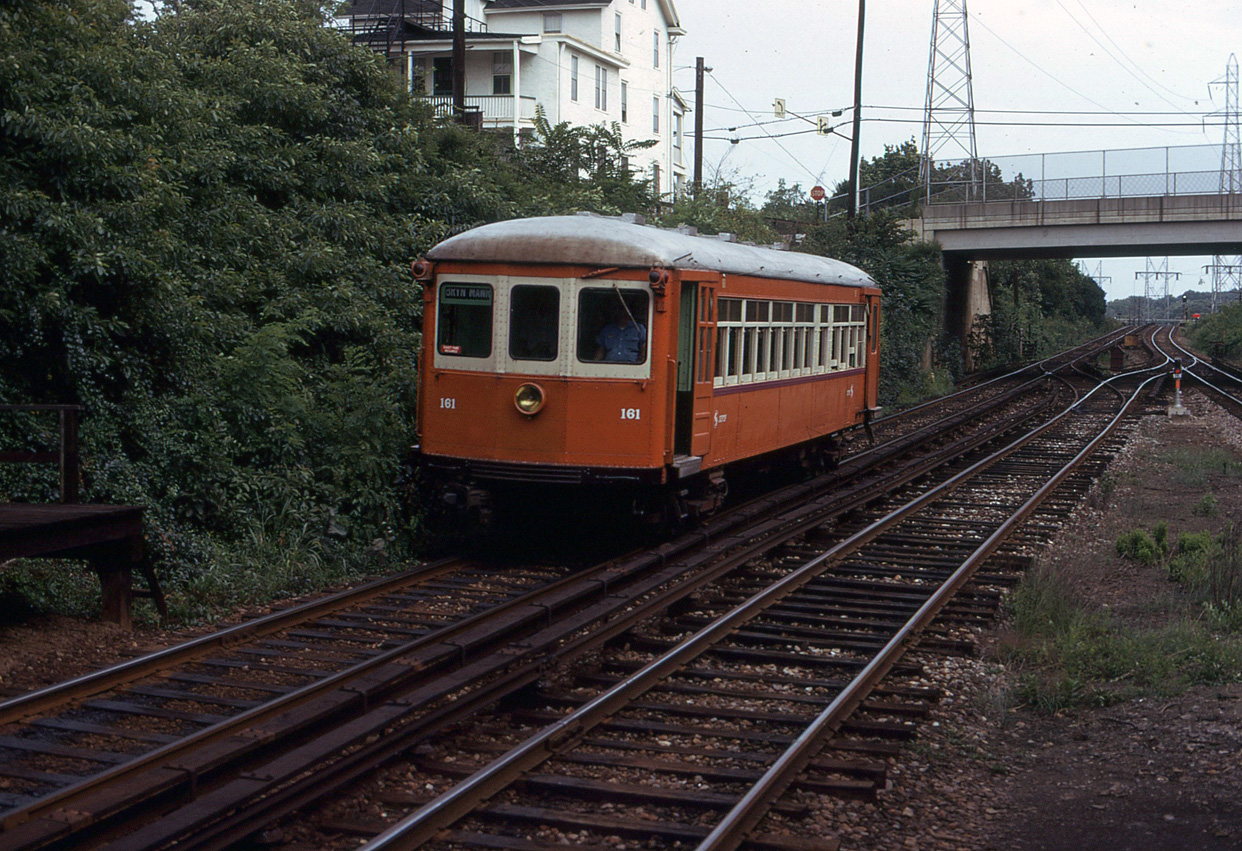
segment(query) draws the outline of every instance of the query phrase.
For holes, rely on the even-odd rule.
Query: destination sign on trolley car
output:
[[[492,303],[492,288],[487,285],[476,285],[450,284],[441,286],[440,299],[440,304],[469,305],[483,305]]]

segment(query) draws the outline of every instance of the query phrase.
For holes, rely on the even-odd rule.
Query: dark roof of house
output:
[[[488,6],[487,10],[556,7],[567,6],[592,5],[608,6],[613,0],[497,0]]]

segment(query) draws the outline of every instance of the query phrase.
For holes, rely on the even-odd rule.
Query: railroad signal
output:
[[[774,101],[774,114],[776,118],[781,119],[786,118],[786,101],[782,98],[776,98]]]

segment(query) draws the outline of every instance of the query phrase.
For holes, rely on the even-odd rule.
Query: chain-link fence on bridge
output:
[[[1020,155],[982,159],[937,162],[933,164],[927,202],[933,204],[1004,200],[1058,200],[1149,197],[1219,193],[1228,183],[1221,171],[1221,146],[1192,146]]]

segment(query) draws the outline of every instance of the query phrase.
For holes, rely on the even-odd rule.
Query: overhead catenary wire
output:
[[[779,137],[765,131],[765,135],[774,142],[798,167],[802,169],[817,183],[822,179],[822,173],[817,175],[799,159],[795,156],[779,141]],[[756,120],[754,114],[747,110],[744,105],[710,72],[707,76],[732,100],[750,116],[752,120]],[[785,135],[797,135],[795,134],[781,134]]]

